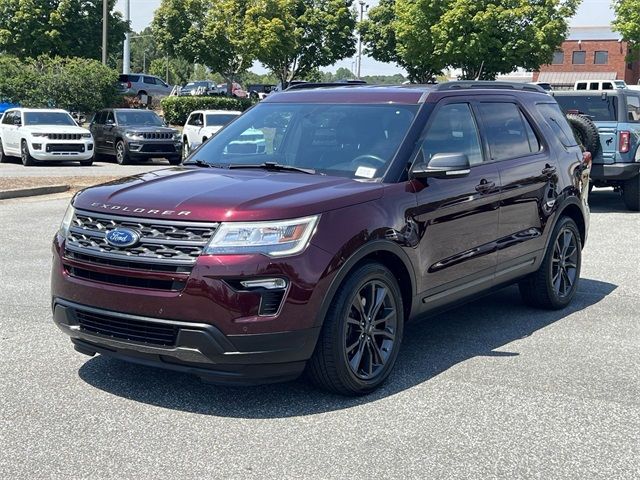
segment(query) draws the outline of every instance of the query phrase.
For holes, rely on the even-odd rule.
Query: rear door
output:
[[[104,137],[103,130],[105,114],[105,111],[100,111],[96,113],[94,118],[89,127],[91,132],[93,136],[97,151],[104,149]]]
[[[417,193],[417,207],[412,216],[414,221],[423,231],[419,246],[420,267],[424,285],[430,286],[423,294],[423,303],[428,307],[435,307],[487,288],[492,283],[497,259],[495,243],[498,236],[499,208],[499,177],[496,165],[486,162],[476,118],[469,103],[454,98],[441,101],[432,115],[419,143],[418,161],[428,162],[436,153],[462,153],[467,155],[471,164],[470,172],[466,177],[442,179],[433,178],[420,182],[421,187]]]
[[[104,148],[106,152],[111,153],[115,153],[115,142],[116,126],[114,112],[113,110],[107,110],[105,117],[105,123],[103,126],[103,136]]]
[[[541,254],[544,247],[543,229],[558,196],[558,176],[556,160],[538,128],[536,120],[537,112],[529,112],[514,98],[502,96],[483,98],[477,105],[488,148],[490,159],[498,169],[500,177],[500,215],[497,248],[497,263],[496,278],[497,282],[505,281],[522,274],[522,271],[532,266],[537,255]]]
[[[17,128],[14,124],[14,120],[16,115],[16,111],[7,111],[4,115],[2,121],[2,132],[3,148],[6,153],[10,153],[15,154],[18,150],[18,146],[16,145],[15,138],[16,137],[15,132]]]

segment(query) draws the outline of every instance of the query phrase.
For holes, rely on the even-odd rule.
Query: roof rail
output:
[[[463,89],[504,89],[521,90],[542,93],[548,93],[538,85],[526,83],[499,81],[489,81],[467,80],[461,80],[459,81],[452,81],[438,84],[435,89],[436,91]]]
[[[326,82],[303,82],[294,84],[289,86],[285,91],[327,87],[357,86],[366,85],[368,84],[365,81],[361,80],[344,80],[346,81]]]

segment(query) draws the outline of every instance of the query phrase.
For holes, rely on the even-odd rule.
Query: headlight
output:
[[[126,133],[125,131],[125,136],[131,139],[143,139],[144,137],[145,136],[141,133],[140,133],[128,131]]]
[[[59,233],[61,236],[66,237],[69,231],[75,212],[75,210],[71,203],[70,203],[64,215],[62,222],[60,226]]]
[[[92,137],[91,133],[83,133],[82,136],[82,138],[90,138]]]
[[[174,135],[174,140],[179,141],[181,140],[181,133],[179,132],[175,132]]]
[[[35,137],[46,137],[49,135],[46,133],[40,133],[34,132],[30,134],[32,135],[30,136]]]
[[[217,230],[204,252],[208,254],[240,254],[259,253],[275,257],[293,255],[301,252],[306,248],[312,235],[315,231],[319,215],[299,219],[280,221],[258,222],[234,222],[222,223]]]

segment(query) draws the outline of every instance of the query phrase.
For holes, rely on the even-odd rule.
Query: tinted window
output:
[[[14,118],[14,112],[10,111],[11,112],[6,112],[2,120],[2,123],[5,124],[13,124]]]
[[[383,176],[413,121],[418,105],[398,105],[388,104],[378,105],[332,104],[261,103],[236,119],[214,136],[195,153],[193,157],[218,165],[275,162],[291,166],[314,169],[317,173],[361,179],[374,179]]]
[[[105,122],[106,123],[110,123],[108,122],[115,123],[115,120],[113,111],[108,111],[106,115]]]
[[[576,90],[587,90],[587,83],[585,82],[581,82],[576,85]]]
[[[104,111],[98,111],[94,117],[94,123],[99,124],[104,124],[104,121],[106,116],[106,112]]]
[[[608,62],[608,51],[596,51],[594,54],[594,64],[607,64]]]
[[[481,103],[479,107],[482,117],[491,154],[492,160],[501,160],[520,157],[539,151],[539,144],[531,127],[516,104],[508,103]],[[532,135],[535,140],[530,140]]]
[[[617,97],[609,95],[604,97],[598,93],[593,95],[581,95],[579,96],[559,95],[555,97],[563,112],[574,111],[588,115],[595,121],[617,121],[617,115],[618,101]]]
[[[572,59],[572,63],[575,64],[585,64],[586,58],[586,52],[584,51],[574,51],[573,54]]]
[[[472,165],[481,163],[483,158],[477,126],[474,117],[468,104],[450,104],[444,106],[437,111],[425,136],[421,146],[423,158],[427,163],[435,154],[446,153],[465,153]]]
[[[239,115],[229,114],[207,114],[206,117],[206,126],[223,126],[225,125],[237,117]]]
[[[50,125],[75,126],[76,124],[72,117],[67,112],[24,112],[24,121],[25,125]]]
[[[158,115],[154,112],[146,110],[133,110],[123,110],[116,113],[118,124],[125,126],[129,125],[160,126],[165,125]]]
[[[628,121],[635,122],[640,121],[640,97],[632,96],[626,96],[627,104],[627,117]]]
[[[156,79],[152,77],[149,77],[145,76],[144,79],[144,83],[149,84],[156,84]]]
[[[553,55],[552,64],[563,64],[564,62],[564,52],[562,51],[555,51]]]
[[[202,121],[202,114],[193,114],[189,119],[188,124],[191,125],[196,125],[198,122],[198,120]]]
[[[578,145],[572,129],[569,125],[564,114],[556,103],[549,103],[547,104],[538,104],[537,107],[539,112],[545,119],[549,125],[557,134],[564,146],[568,147]]]

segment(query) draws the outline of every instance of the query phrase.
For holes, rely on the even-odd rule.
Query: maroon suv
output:
[[[101,354],[190,373],[210,381],[240,384],[282,381],[297,377],[305,369],[316,383],[333,391],[354,395],[371,391],[383,382],[395,364],[407,320],[449,306],[517,281],[526,303],[547,308],[564,308],[575,294],[579,280],[582,250],[588,231],[588,164],[555,100],[538,87],[506,84],[453,82],[438,86],[302,88],[275,94],[233,121],[190,156],[183,166],[142,174],[84,190],[74,197],[53,243],[52,303],[55,323],[70,336],[77,350],[88,355]]]

